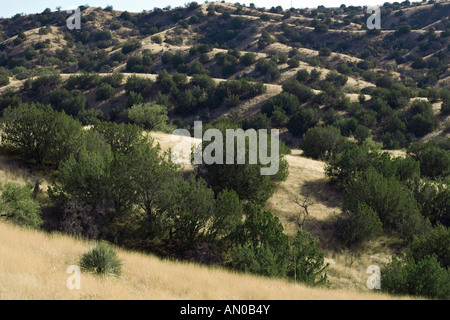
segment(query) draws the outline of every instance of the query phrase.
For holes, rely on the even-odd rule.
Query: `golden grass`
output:
[[[40,231],[26,230],[1,222],[0,227],[0,299],[149,299],[153,300],[178,299],[267,299],[271,300],[282,299],[392,299],[388,295],[369,292],[358,292],[354,290],[332,290],[321,288],[312,288],[276,279],[271,279],[236,273],[216,268],[210,268],[189,263],[164,261],[152,256],[139,253],[116,249],[124,264],[122,277],[118,278],[105,278],[83,273],[81,277],[81,290],[69,290],[66,283],[69,276],[66,271],[70,265],[76,265],[80,254],[90,249],[93,243],[74,239],[68,236],[57,234],[46,234]]]

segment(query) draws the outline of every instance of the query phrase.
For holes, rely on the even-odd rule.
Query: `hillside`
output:
[[[47,235],[41,232],[22,230],[4,223],[0,223],[0,299],[29,299],[33,300],[62,299],[89,300],[93,299],[136,300],[146,299],[159,300],[205,300],[215,299],[238,300],[299,300],[330,299],[360,300],[397,299],[399,298],[386,295],[348,290],[330,290],[313,288],[278,280],[234,273],[220,269],[208,268],[193,264],[166,261],[147,255],[116,249],[124,264],[123,276],[119,279],[103,278],[82,273],[80,290],[69,290],[66,285],[69,275],[65,272],[69,266],[78,264],[79,255],[91,248],[92,244],[57,234]]]
[[[293,299],[313,298],[352,299],[360,295],[370,299],[384,296],[368,294],[366,269],[372,265],[381,267],[384,293],[448,299],[450,295],[450,1],[386,3],[381,6],[381,29],[367,29],[365,7],[343,5],[338,8],[289,9],[280,7],[265,8],[220,2],[199,4],[195,1],[176,8],[156,8],[138,13],[81,5],[81,30],[66,28],[66,11],[46,9],[41,13],[0,19],[0,219],[48,232],[64,233],[82,239],[106,241],[115,246],[128,263],[122,280],[105,280],[112,293],[105,292],[94,277],[87,277],[93,289],[76,294],[60,291],[50,274],[33,275],[29,266],[25,266],[23,292],[16,291],[22,298],[109,298],[123,293],[127,299],[140,296],[175,299],[194,298],[279,299],[292,290]],[[194,136],[194,121],[202,121],[203,132],[226,134],[226,129],[279,129],[277,172],[268,176],[260,174],[265,166],[260,152],[255,164],[246,153],[244,163],[224,163],[225,155],[215,148],[225,147],[226,141],[215,137],[212,144],[189,137],[182,142],[191,150],[209,151],[216,161],[177,165],[178,156],[171,153],[177,145],[176,129]],[[38,260],[37,251],[47,255],[46,262],[61,266],[75,262],[80,252],[88,247],[88,242],[76,242],[66,255],[63,251],[76,240],[60,235],[45,236],[33,231],[23,233],[1,224],[6,238],[17,232],[34,243],[30,254]],[[189,280],[199,267],[206,283],[194,293],[188,283],[184,288],[170,282],[165,269]],[[6,275],[0,281],[9,285],[18,279],[10,263],[4,263]],[[240,151],[261,150],[261,144],[250,138]],[[134,264],[146,266],[161,275],[160,279],[140,272]],[[52,283],[46,292],[25,291],[28,286],[38,288],[47,280]],[[293,280],[316,286],[326,285],[334,291],[296,286]],[[213,289],[224,279],[234,285],[224,291]],[[2,246],[13,262],[19,258]],[[260,130],[256,132],[256,139],[267,138]],[[229,160],[243,160],[235,152]],[[182,154],[184,161],[193,155]],[[150,255],[133,254],[133,250]]]

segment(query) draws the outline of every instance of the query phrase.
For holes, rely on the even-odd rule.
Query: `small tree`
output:
[[[450,271],[441,267],[435,256],[428,256],[421,260],[417,261],[410,259],[403,261],[393,257],[393,261],[381,269],[381,289],[392,294],[398,294],[431,297],[429,298],[450,299]]]
[[[348,246],[356,246],[365,241],[373,239],[382,234],[382,224],[376,212],[364,203],[359,203],[356,211],[347,213],[348,217],[347,219],[339,221],[337,231],[339,235]]]
[[[297,234],[291,244],[291,255],[288,272],[288,276],[295,281],[299,281],[312,286],[323,285],[327,285],[328,283],[327,276],[325,271],[329,264],[324,262],[324,254],[319,251],[315,241],[309,233],[300,228],[299,227]]]
[[[127,115],[130,120],[137,124],[142,126],[148,130],[163,131],[167,128],[167,123],[168,119],[166,107],[158,104],[144,103],[146,104],[137,104],[135,105],[127,111]]]
[[[5,184],[0,184],[0,217],[19,225],[35,228],[39,228],[43,221],[40,215],[41,214],[40,205],[33,200],[31,191],[32,187],[31,185],[21,186],[15,183],[10,182]]]

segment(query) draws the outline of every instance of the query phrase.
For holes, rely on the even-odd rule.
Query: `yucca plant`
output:
[[[115,252],[105,243],[102,242],[94,246],[90,251],[85,253],[81,255],[80,266],[82,271],[102,275],[111,275],[116,277],[120,276],[121,272],[122,263]]]

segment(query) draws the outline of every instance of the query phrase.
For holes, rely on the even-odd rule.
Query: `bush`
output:
[[[442,299],[450,299],[450,271],[441,267],[435,256],[428,256],[423,259],[416,262],[412,259],[408,259],[404,261],[399,260],[393,256],[393,261],[381,269],[381,289],[392,294],[420,296]]]
[[[290,59],[287,62],[288,66],[292,68],[296,68],[300,66],[300,62],[296,59],[292,59],[294,58]]]
[[[167,107],[155,104],[145,103],[147,104],[140,104],[134,105],[127,111],[127,115],[130,120],[137,124],[142,126],[146,129],[150,130],[163,131],[166,129],[168,119],[167,112]]]
[[[96,101],[101,101],[106,100],[111,98],[115,95],[116,91],[117,90],[110,85],[111,84],[106,83],[102,83],[96,93]]]
[[[95,274],[102,275],[109,275],[117,277],[121,275],[122,263],[115,252],[107,245],[102,242],[93,247],[92,250],[81,255],[80,262],[80,266],[82,271]]]
[[[130,92],[133,91],[142,95],[144,98],[149,96],[152,92],[153,81],[145,78],[139,77],[133,74],[129,77],[128,78],[125,87],[126,92]]]
[[[339,130],[335,127],[331,126],[327,126],[323,127],[316,127],[309,129],[305,135],[304,135],[301,147],[304,152],[304,155],[316,159],[323,159],[325,160],[329,158],[334,154],[340,153],[351,146],[351,142],[341,135]]]
[[[338,234],[347,246],[356,246],[365,241],[373,239],[382,234],[382,224],[376,212],[364,203],[359,203],[355,212],[347,212],[348,218],[344,220],[339,221],[337,230]]]
[[[414,143],[409,146],[408,152],[413,158],[420,162],[420,169],[422,174],[430,178],[436,178],[440,176],[447,176],[450,172],[450,152],[439,147],[431,143],[423,144],[425,143]]]
[[[301,136],[307,132],[308,130],[316,125],[320,119],[318,109],[308,108],[307,109],[303,109],[297,112],[289,121],[287,127],[290,133],[297,136]]]
[[[39,228],[43,221],[41,217],[41,210],[39,204],[33,200],[31,191],[32,185],[21,186],[21,185],[15,183],[9,182],[4,184],[0,184],[0,217],[19,225],[35,228]]]
[[[291,80],[284,83],[283,82],[282,88],[284,92],[287,92],[296,95],[299,101],[301,102],[305,102],[311,99],[314,95],[313,91],[308,87],[295,80]]]
[[[362,173],[357,175],[347,183],[344,194],[343,209],[349,212],[357,212],[360,205],[363,204],[369,207],[376,212],[383,225],[383,229],[393,231],[398,233],[405,239],[411,239],[416,235],[424,234],[429,226],[420,213],[420,206],[409,189],[403,187],[401,182],[394,177],[386,178],[374,168],[371,167]]]
[[[330,49],[326,47],[322,47],[319,51],[319,56],[323,56],[327,57],[331,55],[332,52],[331,49]]]
[[[438,261],[443,268],[449,269],[450,265],[450,228],[444,226],[440,224],[433,228],[430,234],[420,237],[416,237],[408,247],[408,256],[413,258],[416,262],[424,259],[428,256],[435,255]]]
[[[300,83],[305,83],[308,79],[310,75],[309,76],[309,72],[305,69],[302,69],[298,71],[296,77],[297,81],[302,82]]]
[[[142,47],[142,42],[136,39],[133,39],[128,41],[123,45],[122,50],[122,52],[123,54],[127,54],[132,52]]]
[[[102,82],[100,83],[106,83],[110,85],[115,88],[117,88],[121,86],[124,78],[124,75],[121,73],[113,73],[113,74],[102,77],[100,81]]]
[[[77,89],[82,90],[88,90],[92,88],[97,87],[100,83],[100,77],[98,74],[94,73],[84,73],[80,75],[73,75],[69,77],[66,84],[66,88],[69,90]]]
[[[248,66],[249,66],[255,63],[256,59],[255,53],[247,52],[240,58],[240,61],[243,65]]]

